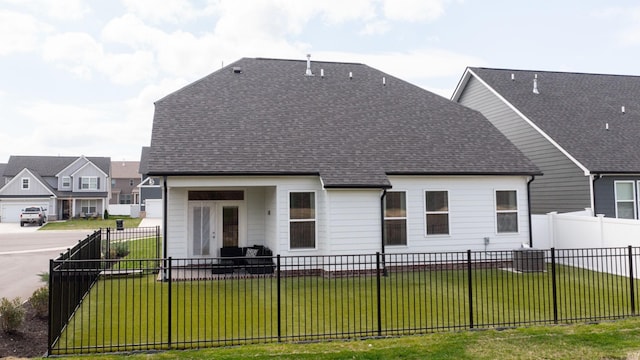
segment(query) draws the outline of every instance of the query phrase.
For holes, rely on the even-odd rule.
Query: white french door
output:
[[[244,242],[244,227],[241,218],[241,205],[236,202],[224,201],[189,201],[189,252],[192,257],[199,257],[218,256],[218,248],[225,246],[241,246]]]

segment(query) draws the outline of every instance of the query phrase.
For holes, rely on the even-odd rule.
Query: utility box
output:
[[[124,220],[120,219],[116,219],[116,229],[119,230],[124,230]]]
[[[513,266],[513,270],[521,272],[545,272],[545,258],[544,251],[535,249],[527,248],[513,250],[512,256]]]

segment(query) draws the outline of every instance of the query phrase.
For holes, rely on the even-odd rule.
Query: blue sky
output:
[[[308,52],[314,60],[361,62],[449,98],[467,66],[640,75],[640,4],[634,1],[502,1],[480,0],[251,0],[127,0],[93,1],[71,0],[0,0],[0,162],[6,162],[10,155],[108,156],[115,160],[139,160],[141,147],[150,143],[154,101],[242,57],[266,57],[304,60]]]

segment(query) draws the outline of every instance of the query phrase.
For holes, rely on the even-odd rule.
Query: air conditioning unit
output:
[[[520,272],[543,272],[546,270],[545,263],[545,255],[543,250],[540,250],[528,248],[513,250],[512,256],[513,266],[513,270]]]

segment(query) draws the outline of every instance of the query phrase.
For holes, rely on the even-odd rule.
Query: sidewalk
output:
[[[143,218],[139,225],[139,227],[154,227],[158,226],[162,227],[162,219],[160,218]]]

